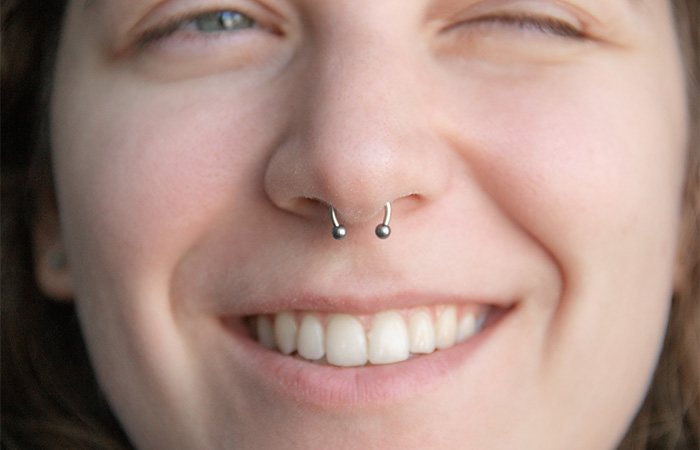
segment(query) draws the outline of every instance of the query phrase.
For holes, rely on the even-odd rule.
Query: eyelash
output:
[[[492,25],[497,24],[516,27],[526,31],[535,31],[554,36],[579,40],[587,36],[583,32],[567,22],[550,17],[525,14],[518,14],[514,15],[504,14],[497,14],[479,17],[460,24],[461,25]]]

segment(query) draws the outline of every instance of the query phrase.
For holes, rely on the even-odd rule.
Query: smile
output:
[[[313,405],[319,408],[334,408],[360,404],[371,405],[391,404],[409,399],[448,383],[456,373],[467,373],[475,379],[490,371],[494,356],[505,350],[513,337],[518,301],[510,301],[496,298],[454,302],[417,302],[417,297],[375,299],[372,303],[346,300],[334,303],[309,297],[303,302],[274,300],[253,305],[259,311],[245,311],[246,305],[223,317],[224,342],[232,365],[244,371],[250,383],[265,386],[264,390],[299,404]]]
[[[320,364],[341,367],[361,367],[367,365],[381,365],[402,362],[417,356],[430,354],[438,350],[445,350],[468,340],[481,331],[491,309],[483,305],[433,305],[435,306],[383,311],[372,315],[333,314],[313,312],[281,312],[274,314],[264,314],[248,317],[249,333],[262,345],[286,355],[293,356]]]

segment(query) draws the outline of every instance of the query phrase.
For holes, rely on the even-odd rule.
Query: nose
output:
[[[293,82],[294,116],[290,121],[288,132],[272,154],[265,172],[265,192],[278,208],[300,216],[317,218],[328,213],[328,205],[332,205],[340,220],[348,227],[379,218],[387,202],[391,202],[395,212],[405,214],[439,197],[448,184],[449,167],[447,153],[441,149],[448,144],[441,141],[429,103],[429,86],[426,82],[418,53],[400,36],[387,36],[384,30],[329,31],[322,44],[313,45],[302,55],[304,68]]]

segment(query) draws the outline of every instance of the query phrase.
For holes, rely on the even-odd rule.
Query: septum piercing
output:
[[[387,202],[384,207],[385,210],[384,219],[375,229],[376,236],[381,239],[385,239],[389,237],[391,231],[389,224],[391,217],[391,207],[390,202]],[[334,207],[330,204],[330,211],[331,219],[333,224],[332,235],[334,239],[339,240],[343,239],[347,234],[347,229],[341,224],[339,222],[336,215]]]
[[[333,225],[332,234],[334,239],[339,240],[343,239],[347,235],[347,231],[345,227],[339,223],[333,206],[330,204],[330,210],[331,218]]]

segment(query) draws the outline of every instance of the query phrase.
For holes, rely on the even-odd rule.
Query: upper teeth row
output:
[[[457,309],[454,305],[442,308],[434,321],[428,310],[420,309],[410,314],[407,327],[405,316],[397,311],[387,311],[376,314],[372,319],[370,329],[366,332],[360,318],[346,314],[330,314],[325,329],[319,315],[312,313],[299,314],[300,321],[293,312],[281,312],[272,316],[262,315],[256,316],[257,339],[266,347],[276,349],[285,354],[297,353],[306,360],[321,360],[324,356],[328,364],[345,367],[362,366],[369,362],[373,364],[387,364],[407,360],[411,354],[428,354],[437,349],[445,349],[464,341],[476,333],[483,319],[483,313],[480,318],[473,312],[465,312],[458,321]]]

